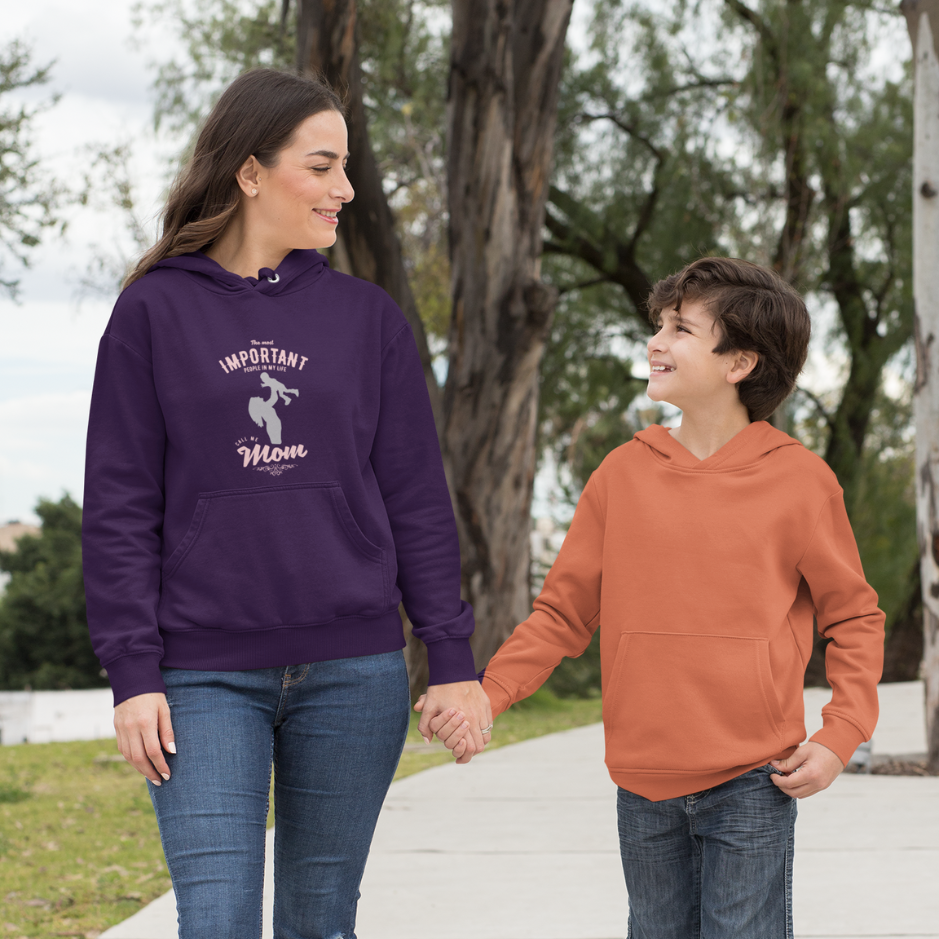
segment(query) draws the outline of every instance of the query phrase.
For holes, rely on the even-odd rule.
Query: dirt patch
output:
[[[874,775],[905,776],[939,776],[939,770],[929,771],[926,760],[885,759],[876,761],[869,772]],[[844,771],[854,773],[863,773],[864,769],[853,764]]]

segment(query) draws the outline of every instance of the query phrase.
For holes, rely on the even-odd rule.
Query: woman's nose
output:
[[[341,179],[339,179],[331,194],[334,197],[345,203],[351,202],[354,197],[354,190],[343,167]]]

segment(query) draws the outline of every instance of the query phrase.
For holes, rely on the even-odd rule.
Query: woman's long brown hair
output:
[[[224,91],[200,131],[192,157],[175,181],[162,214],[162,235],[157,243],[143,255],[123,283],[125,288],[142,277],[158,261],[207,247],[221,235],[240,207],[241,192],[235,174],[252,154],[261,165],[270,168],[277,164],[280,152],[288,145],[298,125],[312,115],[331,109],[343,114],[343,105],[338,95],[322,79],[305,77],[272,69],[258,68],[242,74]]]

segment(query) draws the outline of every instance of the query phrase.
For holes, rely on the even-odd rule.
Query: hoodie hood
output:
[[[675,468],[697,471],[728,471],[755,463],[765,455],[782,447],[802,446],[799,442],[765,421],[755,421],[738,433],[714,454],[704,460],[700,460],[673,438],[668,429],[660,425],[652,425],[634,434],[634,438],[650,448],[656,457],[671,464]]]
[[[227,270],[201,251],[197,251],[161,260],[151,268],[150,272],[163,268],[184,270],[197,278],[202,286],[216,293],[231,295],[247,292],[272,296],[285,295],[308,286],[325,272],[329,266],[325,257],[316,250],[295,249],[284,258],[275,270],[268,268],[259,269],[257,277],[242,277]]]

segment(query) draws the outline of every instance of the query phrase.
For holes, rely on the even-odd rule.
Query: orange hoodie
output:
[[[836,477],[821,459],[766,422],[754,422],[708,459],[699,461],[661,426],[651,426],[608,455],[586,485],[560,552],[528,619],[518,626],[487,666],[483,683],[496,715],[537,690],[564,656],[580,656],[599,626],[607,767],[618,786],[656,801],[704,790],[791,752],[804,740],[803,675],[812,649],[814,613],[820,634],[832,640],[825,659],[834,697],[823,710],[824,727],[811,739],[830,748],[846,765],[857,746],[872,735],[878,714],[877,685],[882,669],[884,617],[873,589],[866,583]]]

